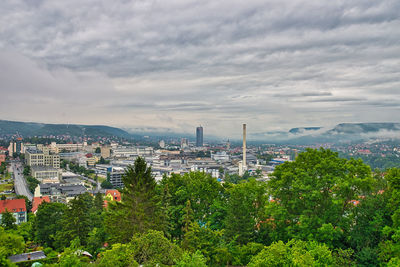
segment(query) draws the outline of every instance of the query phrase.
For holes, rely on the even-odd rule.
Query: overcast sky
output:
[[[168,129],[172,131],[194,133],[196,125],[204,125],[204,133],[228,137],[241,136],[241,123],[247,123],[249,132],[257,133],[306,126],[330,126],[344,122],[400,122],[400,0],[369,1],[363,0],[264,0],[260,1],[210,0],[181,1],[173,0],[134,1],[36,0],[0,0],[0,119],[54,123],[102,124],[127,128],[150,129]]]

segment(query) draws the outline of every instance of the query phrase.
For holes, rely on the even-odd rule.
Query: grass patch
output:
[[[106,177],[98,176],[98,179],[99,183],[100,183],[106,180],[107,178]]]
[[[6,184],[0,184],[0,192],[12,190],[13,188],[13,184],[8,183]]]
[[[9,179],[7,180],[11,179],[11,173],[7,173],[7,175],[3,174],[4,175],[0,175],[0,180],[2,180]]]

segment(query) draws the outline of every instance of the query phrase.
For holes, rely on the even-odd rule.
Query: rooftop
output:
[[[43,251],[36,251],[34,252],[26,253],[9,256],[8,258],[10,261],[15,263],[20,262],[26,261],[37,260],[46,258],[46,256]]]
[[[34,214],[37,210],[40,204],[44,202],[50,202],[50,200],[49,196],[42,196],[40,197],[34,197],[32,203],[32,211]]]
[[[25,199],[9,199],[5,200],[0,200],[0,213],[1,213],[5,212],[6,208],[9,212],[26,212],[26,208]]]

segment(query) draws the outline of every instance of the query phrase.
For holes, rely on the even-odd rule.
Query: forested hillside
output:
[[[65,124],[49,124],[29,122],[20,122],[12,121],[0,120],[0,135],[12,135],[16,134],[21,135],[24,137],[41,136],[48,136],[50,135],[55,136],[59,135],[82,136],[97,136],[108,137],[112,136],[128,138],[126,137],[131,137],[131,135],[125,131],[118,128],[100,125],[87,125]]]

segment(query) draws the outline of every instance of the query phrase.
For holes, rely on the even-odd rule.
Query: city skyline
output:
[[[116,1],[112,3],[93,1],[71,1],[65,2],[43,1],[1,1],[0,6],[0,78],[0,119],[52,123],[100,124],[138,130],[192,133],[194,128],[201,123],[207,130],[207,134],[240,138],[242,123],[246,123],[252,133],[285,130],[295,127],[318,126],[329,127],[346,122],[398,122],[400,93],[398,76],[400,71],[399,38],[400,34],[399,1],[386,0],[378,2],[346,1],[316,2],[288,1],[205,1],[200,4],[196,1],[170,1],[166,2],[148,1]]]

